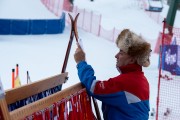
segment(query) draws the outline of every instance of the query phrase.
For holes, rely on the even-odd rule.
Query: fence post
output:
[[[84,24],[85,20],[84,22],[85,16],[85,8],[83,11],[83,22],[82,27],[84,30]]]
[[[101,19],[102,15],[100,15],[99,24],[98,36],[100,36],[101,24]]]
[[[91,34],[92,32],[92,27],[93,23],[92,25],[93,20],[92,22],[93,18],[93,11],[91,11],[91,17],[90,30]]]
[[[115,26],[113,29],[113,35],[112,42],[114,42],[115,38]]]
[[[157,23],[159,24],[160,13],[159,15],[158,13]]]
[[[77,11],[78,7],[76,5],[74,8],[73,6],[73,11],[72,12],[76,14],[77,14]]]
[[[60,4],[60,0],[58,0],[56,7],[56,11],[55,15],[58,16],[59,15],[59,11],[60,7],[59,8]]]

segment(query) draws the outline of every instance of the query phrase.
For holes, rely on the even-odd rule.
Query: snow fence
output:
[[[0,34],[3,35],[20,35],[37,34],[54,34],[63,33],[65,26],[65,13],[62,13],[61,17],[58,19],[38,19],[34,20],[28,19],[0,19]]]

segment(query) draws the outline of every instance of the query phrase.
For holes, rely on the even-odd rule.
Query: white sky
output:
[[[5,89],[11,88],[11,72],[12,68],[15,68],[16,64],[19,64],[19,73],[22,84],[26,84],[26,71],[28,70],[32,81],[35,81],[58,74],[61,72],[65,54],[69,39],[70,29],[69,25],[67,25],[63,34],[49,35],[0,35],[0,77],[2,82]],[[162,26],[158,24],[145,14],[144,10],[138,6],[138,2],[135,0],[94,0],[94,2],[90,2],[90,0],[74,0],[74,5],[102,14],[102,26],[107,29],[110,29],[114,27],[121,29],[128,28],[139,34],[143,35],[151,44],[153,51],[155,45],[158,34],[162,29]],[[78,29],[80,38],[82,38],[83,44],[86,54],[87,58],[87,62],[92,65],[95,70],[96,79],[105,80],[111,77],[118,75],[118,71],[117,71],[115,66],[116,62],[115,55],[118,51],[118,49],[115,44],[104,39],[95,36],[80,29]],[[41,4],[40,0],[0,0],[0,18],[25,19],[37,19],[41,18],[43,19],[58,18],[52,14]],[[151,108],[156,106],[156,101],[157,88],[158,74],[158,55],[153,53],[152,54],[151,59],[151,63],[150,67],[144,69],[145,74],[149,80],[150,86],[150,100]],[[74,40],[72,47],[66,71],[69,73],[69,80],[63,85],[63,89],[72,85],[79,82],[77,74],[76,65],[73,56],[76,46],[75,42]],[[164,4],[165,8],[163,10],[162,15],[166,16],[168,8]],[[175,23],[176,26],[180,26],[180,24],[176,20]],[[179,13],[178,11],[176,19],[179,18]]]

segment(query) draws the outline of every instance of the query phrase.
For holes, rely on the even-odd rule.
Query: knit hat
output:
[[[139,36],[128,29],[124,29],[119,35],[116,41],[117,47],[124,51],[126,53],[131,56],[137,60],[137,64],[141,65],[139,66],[148,67],[150,64],[150,60],[149,60],[151,49],[151,45],[147,42],[140,36]]]

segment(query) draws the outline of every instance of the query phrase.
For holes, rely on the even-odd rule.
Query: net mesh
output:
[[[156,43],[156,47],[155,51],[157,52],[158,47],[163,46],[160,64],[163,67],[160,67],[159,78],[158,97],[157,104],[158,102],[157,107],[158,109],[156,119],[159,120],[179,120],[180,118],[180,94],[180,78],[179,74],[180,62],[180,37],[180,28],[176,28],[166,24],[164,24],[165,29],[164,33],[160,33],[158,40],[158,46]],[[162,40],[163,37],[162,37],[164,34],[164,39]]]

